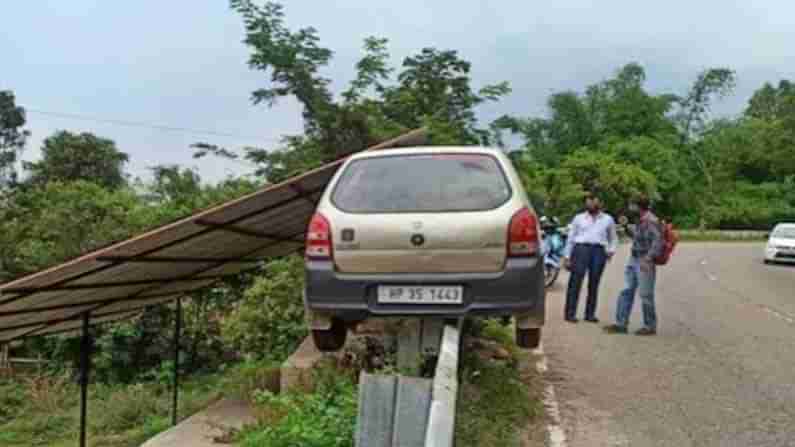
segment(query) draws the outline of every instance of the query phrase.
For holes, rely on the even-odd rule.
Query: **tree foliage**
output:
[[[262,274],[245,293],[241,302],[223,322],[223,336],[238,352],[249,358],[282,361],[298,346],[307,332],[304,316],[303,299],[303,257],[292,256],[272,261],[265,266]]]
[[[25,163],[25,168],[29,173],[28,183],[40,185],[45,185],[50,182],[68,182],[80,180],[91,182],[110,189],[116,189],[126,185],[127,180],[124,170],[124,166],[129,160],[129,155],[118,150],[112,140],[96,136],[87,132],[77,134],[67,131],[60,131],[45,139],[41,149],[42,157],[40,161]]]
[[[343,156],[410,129],[426,126],[434,144],[490,144],[499,142],[498,129],[491,126],[484,128],[478,126],[475,110],[480,104],[498,100],[511,91],[506,82],[474,88],[470,76],[471,64],[460,57],[456,51],[424,48],[417,54],[406,57],[398,70],[390,65],[387,38],[369,37],[364,40],[363,55],[356,65],[356,76],[337,98],[332,92],[330,80],[321,75],[321,69],[332,61],[333,52],[321,45],[317,30],[308,27],[291,30],[286,25],[283,5],[268,1],[261,6],[252,0],[231,0],[231,7],[242,16],[246,34],[244,42],[251,50],[248,66],[268,74],[268,85],[251,93],[254,103],[272,105],[280,98],[293,97],[303,106],[304,135],[285,137],[276,148],[245,148],[245,158],[261,167],[256,172],[272,183]],[[204,142],[194,145],[197,157],[209,154],[233,157],[233,151]]]
[[[684,94],[649,92],[645,86],[646,75],[642,66],[633,63],[620,68],[612,78],[584,88],[583,92],[569,91],[553,93],[548,100],[548,117],[501,118],[500,127],[524,137],[523,155],[514,157],[523,174],[526,186],[547,213],[572,216],[579,204],[570,203],[588,189],[599,190],[611,211],[620,213],[633,193],[641,191],[651,194],[660,213],[684,226],[705,225],[709,226],[767,228],[778,221],[795,218],[795,209],[786,197],[791,176],[795,175],[795,120],[792,83],[782,80],[777,88],[767,84],[754,94],[744,116],[733,119],[711,119],[710,110],[714,103],[732,92],[735,84],[735,72],[726,68],[712,68],[701,72]]]
[[[773,87],[770,83],[766,83],[754,93],[750,100],[747,108],[745,114],[750,117],[769,121],[776,120],[788,120],[791,122],[795,121],[795,83],[788,80],[781,80],[777,87]]]
[[[20,106],[16,105],[15,96],[12,91],[0,90],[0,189],[13,185],[17,180],[18,174],[16,168],[16,164],[20,154],[24,148],[26,140],[30,133],[23,128],[26,122],[25,110]]]

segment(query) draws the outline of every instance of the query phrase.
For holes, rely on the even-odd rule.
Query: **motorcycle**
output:
[[[555,218],[550,219],[542,219],[542,251],[544,258],[544,278],[545,288],[549,288],[555,283],[560,272],[564,249],[566,244],[565,235],[559,230],[559,226]]]

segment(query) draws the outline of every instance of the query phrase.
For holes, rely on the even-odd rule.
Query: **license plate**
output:
[[[378,291],[378,303],[401,304],[461,304],[463,299],[463,286],[379,286]]]

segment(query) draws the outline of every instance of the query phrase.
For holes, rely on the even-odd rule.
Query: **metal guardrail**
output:
[[[457,375],[459,352],[459,331],[455,326],[444,326],[441,343],[437,337],[435,342],[439,344],[439,356],[433,380],[399,375],[386,375],[362,373],[360,380],[359,404],[356,437],[356,447],[452,447],[454,440],[456,402],[458,387]]]
[[[458,384],[459,334],[459,329],[448,325],[444,329],[440,349],[440,353],[433,381],[433,393],[425,440],[425,447],[452,447],[454,442],[456,403],[458,388]]]

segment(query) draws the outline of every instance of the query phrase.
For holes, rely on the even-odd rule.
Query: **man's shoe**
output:
[[[578,319],[576,318],[565,318],[565,322],[566,321],[570,323],[577,323],[578,321]]]
[[[606,326],[603,328],[604,332],[611,334],[627,334],[627,331],[628,332],[626,327],[614,324],[612,325]]]
[[[645,328],[645,327],[640,329],[635,332],[635,335],[642,336],[651,336],[656,335],[656,331],[655,329]]]
[[[586,317],[584,320],[584,321],[592,323],[599,323],[600,320],[598,318],[594,317]]]

